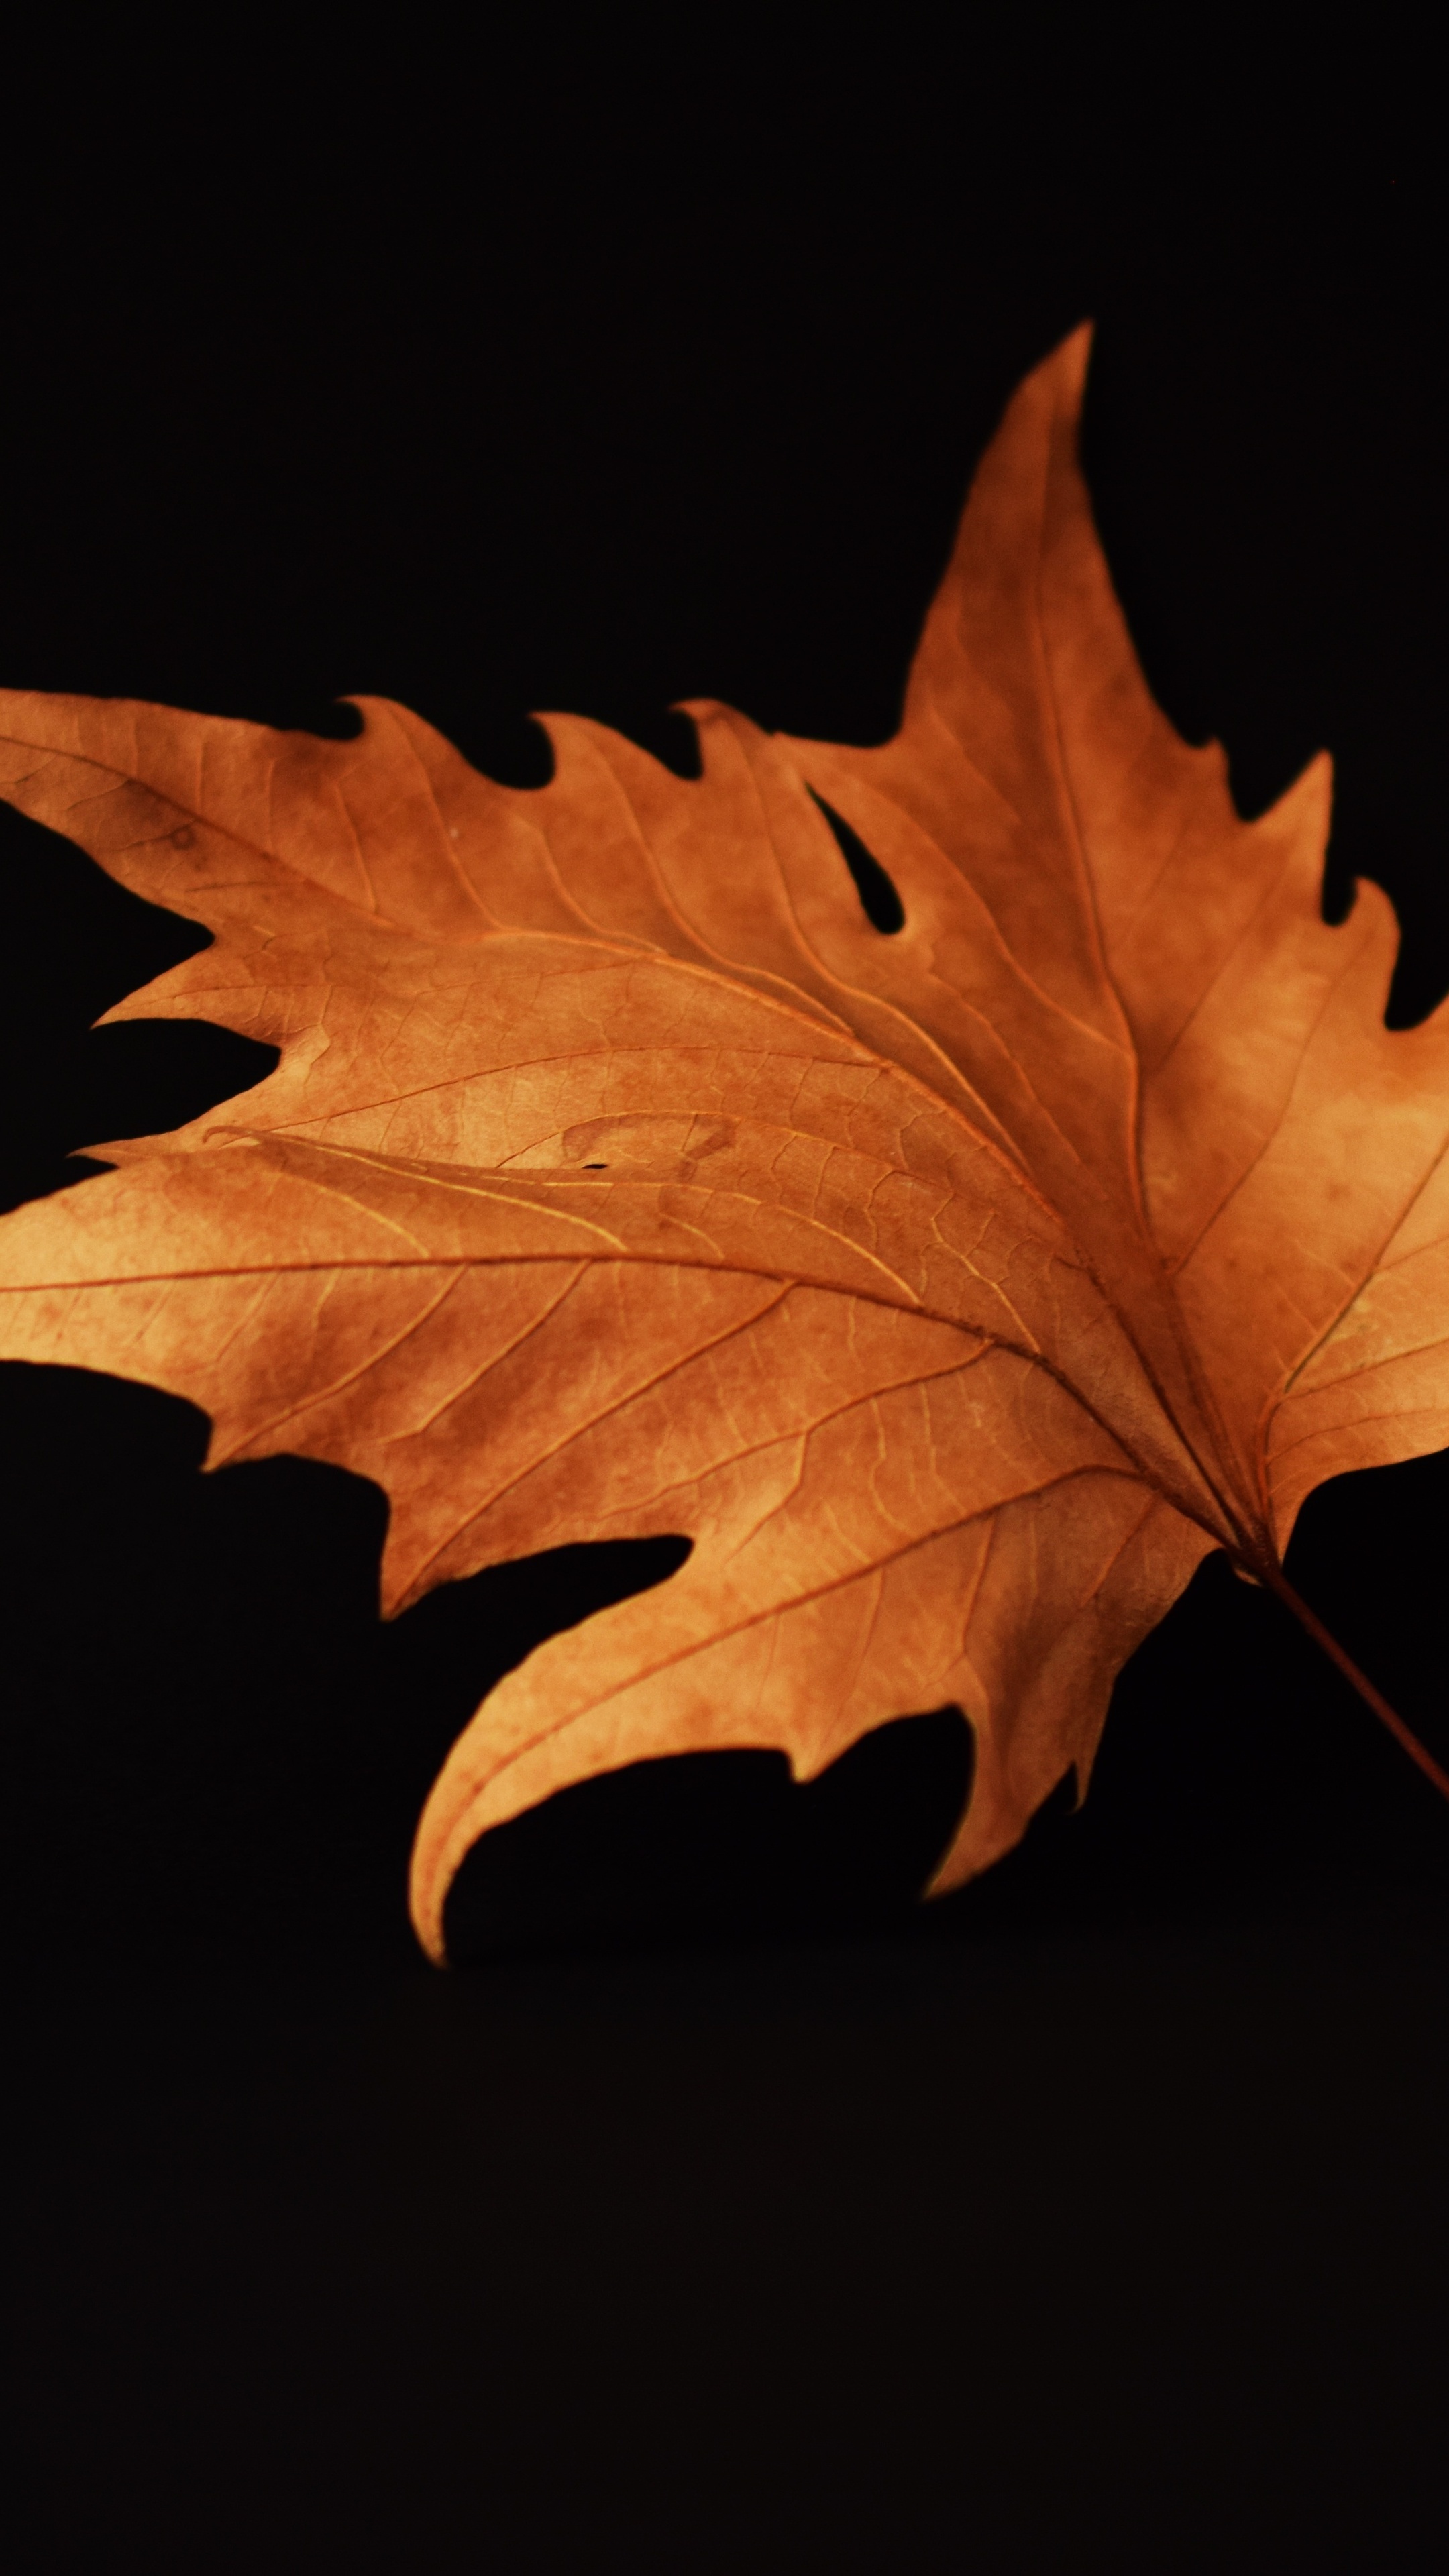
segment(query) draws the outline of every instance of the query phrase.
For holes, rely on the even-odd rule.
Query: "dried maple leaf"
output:
[[[390,1497],[383,1607],[502,1559],[580,1539],[686,1532],[694,1552],[672,1581],[542,1645],[485,1700],[432,1790],[414,1848],[413,1917],[435,1956],[451,1877],[482,1831],[578,1778],[689,1747],[778,1746],[805,1777],[899,1712],[959,1701],[976,1734],[972,1799],[934,1884],[949,1888],[1005,1851],[1068,1769],[1084,1784],[1116,1671],[1214,1546],[1290,1600],[1280,1556],[1301,1501],[1325,1477],[1449,1444],[1449,1005],[1411,1032],[1382,1025],[1397,931],[1385,896],[1365,884],[1341,927],[1320,917],[1330,770],[1320,759],[1261,821],[1237,819],[1219,750],[1185,747],[1147,696],[1095,537],[1074,443],[1088,335],[1077,333],[1022,386],[980,468],[892,742],[866,751],[767,736],[722,706],[695,704],[704,774],[685,782],[599,724],[553,718],[554,780],[533,793],[490,785],[417,717],[373,699],[346,745],[142,705],[12,693],[0,699],[4,793],[145,896],[209,927],[214,943],[106,1016],[203,1016],[282,1049],[265,1082],[176,1134],[97,1146],[121,1168],[10,1216],[0,1228],[0,1352],[138,1377],[192,1399],[213,1421],[208,1463],[302,1451],[376,1479]],[[834,813],[888,872],[905,911],[897,936],[870,925],[827,817]]]

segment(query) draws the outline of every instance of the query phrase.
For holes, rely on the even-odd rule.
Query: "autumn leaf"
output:
[[[1303,1498],[1327,1477],[1449,1444],[1449,1005],[1413,1031],[1383,1026],[1397,932],[1386,897],[1366,883],[1340,926],[1320,915],[1330,769],[1319,759],[1262,820],[1236,817],[1219,749],[1186,747],[1149,699],[1097,543],[1074,449],[1088,335],[1080,331],[1025,382],[980,468],[892,742],[870,750],[769,737],[723,706],[695,703],[703,775],[684,781],[600,724],[550,717],[554,778],[534,792],[490,784],[415,715],[372,698],[347,744],[124,702],[0,695],[2,791],[145,897],[207,926],[213,942],[106,1017],[204,1017],[282,1050],[264,1082],[176,1133],[94,1146],[117,1167],[0,1224],[0,1355],[111,1371],[185,1395],[212,1418],[208,1464],[300,1451],[377,1480],[389,1498],[384,1610],[497,1561],[575,1541],[684,1532],[693,1552],[671,1581],[546,1642],[488,1696],[449,1757],[418,1826],[411,1898],[421,1940],[441,1957],[447,1888],[481,1833],[574,1780],[683,1749],[778,1746],[804,1778],[896,1714],[958,1702],[975,1732],[973,1794],[934,1885],[952,1887],[1008,1849],[1065,1773],[1085,1786],[1115,1673],[1214,1547],[1316,1624],[1282,1578],[1281,1556]],[[846,861],[863,849],[898,897],[896,930],[869,919]],[[1426,1769],[1449,1782],[1356,1673]]]

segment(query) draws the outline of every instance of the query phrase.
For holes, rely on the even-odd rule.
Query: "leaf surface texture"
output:
[[[693,1553],[670,1582],[545,1643],[486,1698],[431,1792],[413,1855],[413,1918],[438,1956],[449,1884],[479,1834],[572,1781],[646,1757],[717,1746],[778,1746],[803,1778],[898,1713],[959,1702],[977,1742],[972,1798],[935,1883],[950,1887],[1006,1850],[1065,1772],[1085,1783],[1116,1671],[1216,1545],[1248,1571],[1277,1565],[1301,1501],[1325,1477],[1449,1444],[1449,1007],[1409,1032],[1383,1026],[1397,928],[1372,884],[1337,928],[1320,914],[1330,775],[1322,759],[1257,823],[1235,815],[1220,750],[1185,746],[1149,698],[1101,555],[1075,453],[1088,336],[1079,332],[1025,382],[980,467],[891,742],[869,750],[768,736],[722,705],[696,703],[703,775],[684,781],[600,724],[550,717],[555,776],[537,791],[494,786],[414,714],[372,698],[347,744],[130,703],[0,692],[0,790],[143,896],[207,927],[213,943],[106,1016],[207,1018],[282,1051],[266,1081],[173,1134],[95,1145],[118,1168],[0,1221],[0,1355],[107,1370],[185,1395],[212,1418],[209,1464],[300,1451],[374,1478],[389,1496],[384,1609],[498,1561],[584,1539],[686,1533]],[[823,806],[856,834],[900,896],[900,931],[871,926]]]

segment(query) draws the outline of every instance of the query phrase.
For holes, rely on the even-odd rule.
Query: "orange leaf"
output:
[[[1026,381],[981,466],[891,743],[866,750],[768,737],[722,706],[695,704],[704,774],[684,782],[601,725],[553,717],[554,779],[536,792],[495,787],[406,710],[362,699],[363,733],[345,745],[130,703],[0,695],[2,791],[143,895],[209,927],[214,943],[106,1016],[206,1018],[282,1049],[265,1082],[177,1133],[94,1147],[121,1167],[0,1224],[0,1355],[103,1369],[184,1394],[212,1417],[208,1463],[302,1451],[375,1478],[390,1498],[383,1606],[515,1555],[579,1540],[685,1532],[694,1552],[673,1580],[548,1641],[486,1698],[430,1794],[413,1855],[413,1918],[435,1957],[451,1878],[481,1832],[576,1779],[686,1747],[779,1746],[802,1778],[900,1712],[959,1701],[976,1734],[973,1796],[934,1884],[951,1887],[1007,1849],[1066,1771],[1084,1786],[1116,1671],[1215,1545],[1274,1589],[1296,1511],[1323,1478],[1449,1444],[1449,1006],[1406,1033],[1382,1025],[1397,932],[1385,897],[1365,884],[1341,927],[1321,920],[1326,760],[1253,825],[1235,816],[1219,749],[1185,747],[1147,696],[1096,540],[1074,446],[1088,334],[1080,331]],[[841,853],[852,832],[890,877],[905,915],[894,934],[868,920]]]

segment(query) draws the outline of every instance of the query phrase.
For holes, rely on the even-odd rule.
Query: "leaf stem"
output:
[[[1440,1793],[1449,1801],[1449,1774],[1426,1748],[1275,1565],[1254,1560],[1251,1568],[1261,1582],[1276,1594]]]

